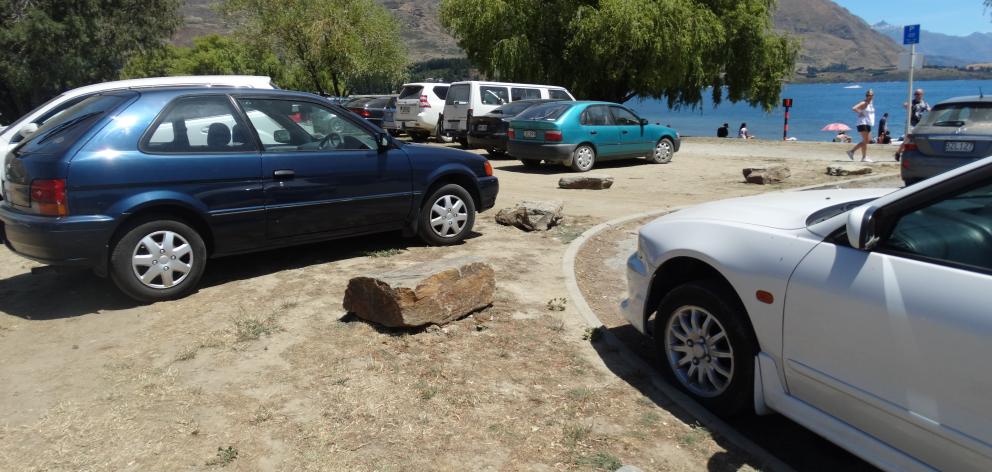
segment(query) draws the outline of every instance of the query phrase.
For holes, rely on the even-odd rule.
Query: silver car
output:
[[[953,98],[939,103],[916,125],[899,150],[902,161],[901,177],[909,185],[985,157],[992,155],[992,97],[971,96]]]

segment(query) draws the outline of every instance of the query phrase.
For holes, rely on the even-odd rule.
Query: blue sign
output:
[[[903,44],[905,45],[918,44],[920,37],[920,25],[918,24],[916,25],[908,25],[904,27],[904,31]]]

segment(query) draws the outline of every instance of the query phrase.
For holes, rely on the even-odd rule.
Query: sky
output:
[[[922,29],[957,36],[965,36],[974,32],[992,32],[992,10],[986,11],[983,0],[833,0],[838,4],[871,24],[883,21],[897,25],[920,24]]]

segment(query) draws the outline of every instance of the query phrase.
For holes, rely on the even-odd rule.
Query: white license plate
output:
[[[401,106],[400,109],[400,113],[407,114],[411,112],[411,107],[407,106]]]
[[[526,130],[523,132],[523,136],[526,138],[535,138],[536,136],[536,132],[532,130]]]
[[[972,152],[974,149],[974,142],[956,141],[949,141],[945,143],[945,152],[964,152],[962,153]]]
[[[486,131],[488,130],[488,126],[485,124],[479,124],[476,129],[478,130],[476,131]]]

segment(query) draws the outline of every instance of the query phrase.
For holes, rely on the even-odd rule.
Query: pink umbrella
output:
[[[841,123],[830,123],[821,129],[821,131],[849,131],[851,128],[845,124]]]

